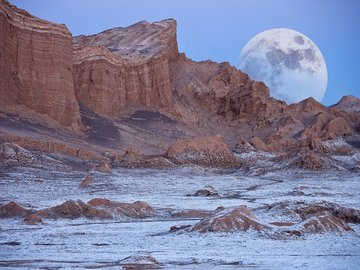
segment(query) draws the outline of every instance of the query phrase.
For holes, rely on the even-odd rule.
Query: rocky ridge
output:
[[[282,166],[307,169],[347,169],[356,170],[359,162],[355,157],[360,145],[360,130],[359,99],[355,97],[345,97],[337,104],[328,108],[311,98],[289,106],[283,102],[270,97],[268,88],[263,83],[254,81],[246,74],[227,63],[216,63],[211,61],[195,62],[178,51],[175,20],[169,19],[152,23],[143,21],[125,28],[117,27],[94,35],[73,37],[65,25],[52,23],[38,18],[10,4],[5,0],[0,0],[1,33],[0,48],[0,71],[5,75],[0,78],[0,143],[15,143],[11,148],[20,150],[12,154],[7,150],[3,150],[1,158],[7,164],[16,164],[15,160],[28,160],[33,167],[42,162],[42,158],[26,159],[21,154],[28,150],[66,155],[97,163],[96,167],[105,162],[111,166],[123,165],[129,167],[168,167],[190,163],[203,166],[251,168],[255,166],[264,167],[265,163],[278,163]],[[214,150],[220,139],[208,139],[212,136],[221,139],[222,151]],[[333,155],[343,155],[342,161],[348,158],[351,162],[341,162]],[[263,155],[264,162],[250,158]],[[138,153],[126,153],[133,147],[138,149]],[[8,149],[10,145],[3,144],[2,149]]]

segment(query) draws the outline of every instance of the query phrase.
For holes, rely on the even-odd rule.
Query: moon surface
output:
[[[289,103],[295,103],[312,96],[317,101],[321,102],[325,94],[328,79],[326,63],[320,49],[307,37],[301,33],[290,29],[282,28],[277,28],[265,31],[258,34],[249,41],[241,51],[239,68],[248,74],[254,80],[262,81],[269,87],[271,96]]]

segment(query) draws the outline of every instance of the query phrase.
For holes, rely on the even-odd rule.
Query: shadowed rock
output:
[[[332,108],[349,112],[353,112],[359,114],[360,114],[360,99],[354,96],[350,96],[352,95],[348,96],[343,96],[339,102],[333,106],[332,107]]]
[[[36,163],[36,157],[29,151],[15,144],[11,143],[3,143],[0,147],[0,158],[4,163],[21,165],[32,164]]]
[[[214,214],[214,211],[198,210],[184,210],[180,211],[176,211],[178,212],[171,213],[171,217],[174,218],[183,218],[188,219],[201,218],[205,218],[210,216]]]
[[[218,193],[216,189],[215,191],[215,188],[211,186],[205,186],[205,187],[195,192],[194,196],[200,196],[207,197],[214,196],[218,196]]]
[[[136,270],[155,269],[160,269],[162,268],[162,264],[157,260],[153,257],[149,255],[137,255],[133,256],[130,256],[124,259],[119,262],[123,269],[126,270]]]
[[[78,130],[80,121],[79,107],[75,95],[73,75],[73,50],[71,34],[65,25],[53,23],[35,17],[23,10],[19,9],[5,1],[0,1],[0,8],[1,36],[12,37],[1,39],[0,46],[2,53],[0,61],[0,108],[7,108],[22,113],[32,110],[40,114],[45,114],[54,119],[63,126]]]
[[[293,219],[297,216],[301,221],[297,223],[293,222],[272,222],[273,225],[281,227],[281,232],[292,235],[300,235],[304,233],[314,233],[337,232],[350,232],[354,230],[346,223],[360,223],[360,211],[356,209],[341,206],[335,203],[325,202],[312,203],[308,204],[300,201],[298,202],[284,202],[271,205],[269,209],[276,209],[276,212],[282,215],[287,215],[288,217]]]
[[[155,215],[155,211],[153,209],[149,204],[145,202],[139,201],[132,203],[126,203],[116,202],[106,199],[98,198],[96,198],[89,201],[88,204],[95,207],[100,207],[108,210],[118,215],[133,218],[143,218],[150,217]]]
[[[104,173],[111,173],[112,167],[111,169],[111,164],[109,162],[105,161],[101,163],[100,166],[96,167],[96,171],[97,170]]]
[[[0,218],[6,218],[19,217],[23,217],[32,213],[33,211],[25,208],[16,202],[12,201],[10,203],[4,204],[0,206]]]
[[[60,205],[54,207],[41,210],[36,213],[38,216],[48,218],[59,218],[74,219],[84,217],[92,219],[111,219],[112,215],[111,211],[104,209],[98,209],[91,205],[85,203],[79,200],[78,201],[70,200]]]
[[[190,139],[180,139],[175,142],[167,151],[166,156],[176,164],[194,164],[202,166],[221,167],[236,167],[237,163],[234,154],[230,151],[228,147],[225,143],[223,137],[219,135],[214,136],[204,137]]]
[[[144,167],[149,168],[155,168],[159,169],[170,168],[175,166],[176,165],[169,160],[164,157],[156,157],[144,161]]]
[[[309,170],[323,170],[327,168],[326,161],[318,155],[316,153],[306,150],[307,151],[302,151],[297,154],[294,160],[290,163],[290,167],[295,168],[299,168]]]
[[[37,215],[35,214],[31,214],[27,216],[26,216],[24,220],[25,224],[30,225],[35,225],[39,224],[43,222],[41,218]]]
[[[56,153],[99,162],[112,160],[116,164],[121,153],[132,145],[139,147],[143,156],[128,150],[121,164],[130,168],[139,167],[166,168],[175,165],[190,164],[212,167],[240,167],[227,145],[239,152],[258,150],[275,153],[298,153],[304,147],[322,152],[334,149],[325,145],[333,145],[337,138],[355,142],[345,147],[348,153],[358,147],[360,127],[359,98],[346,96],[337,104],[329,108],[310,98],[289,106],[271,97],[267,86],[261,82],[254,81],[247,75],[229,64],[210,61],[195,62],[178,52],[176,21],[172,19],[151,23],[143,21],[130,26],[113,28],[94,35],[72,37],[65,25],[53,23],[37,18],[5,1],[0,1],[0,36],[9,37],[0,40],[1,55],[0,62],[0,109],[2,114],[0,120],[0,140],[12,142],[24,148],[43,152]],[[274,169],[289,167],[315,170],[351,168],[338,160],[332,160],[340,166],[328,166],[328,158],[312,153],[300,153],[299,156],[283,155],[287,160]],[[6,150],[0,149],[0,159],[12,164],[32,163],[32,156],[19,156],[15,148],[6,146]],[[32,119],[25,130],[22,121],[6,122],[10,113],[20,120]],[[259,162],[257,166],[264,172],[277,166],[275,159],[271,161],[274,166]],[[105,162],[99,169],[105,172],[111,170]],[[171,146],[163,158],[159,157],[170,144]],[[276,63],[276,53],[268,56]],[[244,161],[244,165],[250,168],[254,164]],[[158,119],[154,122],[148,121],[148,116]],[[36,123],[38,119],[42,129]],[[221,134],[224,138],[212,134]],[[69,129],[83,134],[76,134]],[[309,53],[304,57],[312,57]],[[298,57],[295,52],[292,57]]]
[[[325,202],[321,202],[319,203],[314,203],[297,209],[296,211],[302,219],[305,219],[314,216],[321,215],[325,213],[330,214],[346,222],[351,223],[359,224],[360,222],[360,211],[356,209],[352,208],[346,207],[341,206],[335,203]]]
[[[201,221],[193,226],[191,230],[196,231],[201,233],[210,232],[222,232],[245,231],[251,230],[260,231],[264,231],[270,229],[270,227],[264,224],[260,223],[254,215],[252,214],[247,206],[242,205],[237,207],[230,207],[213,215]]]
[[[179,226],[171,226],[169,232],[175,232],[182,231],[188,229],[192,228],[191,227],[191,225],[181,225]]]
[[[351,227],[344,221],[340,219],[333,215],[326,214],[324,215],[320,215],[311,217],[306,220],[301,224],[304,228],[304,232],[311,233],[337,232],[344,232],[353,231]]]
[[[85,188],[92,186],[92,177],[89,175],[88,174],[82,182],[81,181],[80,187]]]

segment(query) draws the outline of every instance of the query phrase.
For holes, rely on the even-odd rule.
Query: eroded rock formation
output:
[[[80,200],[74,201],[76,200],[70,200],[56,206],[46,209],[41,210],[36,213],[39,217],[50,218],[57,218],[74,219],[83,217],[87,218],[96,219],[110,219],[113,217],[111,211],[104,209],[99,209]]]
[[[0,206],[0,218],[22,217],[23,217],[32,213],[33,211],[30,209],[28,209],[17,203],[18,202],[11,201],[11,202],[4,204]]]
[[[351,96],[345,97],[337,104],[328,108],[311,98],[289,106],[281,101],[271,98],[265,84],[253,80],[246,74],[227,63],[217,63],[210,61],[195,62],[178,52],[175,20],[169,19],[152,23],[143,21],[127,27],[114,28],[94,35],[73,37],[65,25],[52,23],[35,17],[4,0],[0,0],[0,74],[0,112],[0,140],[16,144],[20,147],[33,150],[58,153],[99,162],[95,167],[103,171],[110,171],[111,166],[166,168],[178,164],[194,164],[217,167],[237,167],[239,164],[230,149],[234,149],[239,154],[246,152],[271,152],[293,161],[281,163],[286,166],[308,169],[337,168],[327,156],[318,153],[333,153],[350,154],[360,146],[360,128],[359,99]],[[2,159],[17,164],[31,163],[30,159],[24,157],[25,150],[7,146],[1,148]],[[27,129],[23,128],[25,116],[42,122],[29,121]],[[64,128],[76,130],[77,134],[63,132]],[[134,145],[143,155],[130,151]],[[336,140],[343,140],[343,144],[337,148],[330,145],[340,144]],[[212,134],[221,134],[222,139]]]
[[[89,201],[88,204],[95,207],[107,209],[111,210],[113,212],[118,215],[133,218],[144,218],[152,216],[156,215],[155,214],[155,212],[151,206],[147,203],[142,201],[138,201],[133,203],[126,203],[116,202],[106,199],[98,198],[96,198]]]
[[[111,116],[119,116],[120,111],[129,106],[142,106],[168,108],[173,105],[170,78],[170,63],[176,60],[178,56],[176,33],[176,22],[172,20],[164,20],[156,23],[141,22],[125,28],[115,28],[90,36],[78,36],[73,39],[74,45],[74,80],[78,101],[98,113]]]
[[[193,139],[181,139],[176,141],[167,151],[166,155],[169,159],[178,164],[194,164],[206,166],[223,167],[236,167],[237,163],[233,153],[231,152],[221,136],[217,135],[217,136],[202,137]]]
[[[246,206],[241,206],[237,207],[231,207],[219,212],[214,214],[214,215],[204,219],[198,223],[193,226],[191,230],[196,231],[201,233],[210,232],[230,232],[240,230],[245,231],[249,230],[262,231],[269,229],[267,225],[260,223],[255,216],[251,213],[249,208]]]
[[[76,130],[80,127],[80,116],[78,104],[75,96],[72,59],[73,52],[72,43],[72,36],[65,25],[52,23],[33,16],[23,10],[17,8],[3,0],[0,3],[0,73],[0,106],[9,110],[24,111],[19,107],[23,106],[40,114],[48,115],[66,127],[71,127]]]

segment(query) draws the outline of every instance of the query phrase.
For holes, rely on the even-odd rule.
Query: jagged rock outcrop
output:
[[[331,107],[331,108],[344,111],[347,112],[351,112],[355,113],[360,114],[360,99],[354,96],[348,95],[350,96],[343,96],[340,101]]]
[[[237,162],[234,155],[224,141],[223,137],[219,135],[214,136],[204,137],[190,139],[179,139],[167,150],[166,155],[170,160],[177,164],[194,164],[202,166],[221,167],[237,167]]]
[[[351,96],[345,97],[337,104],[328,108],[311,98],[289,106],[271,97],[265,84],[253,80],[246,74],[227,63],[217,63],[210,61],[195,62],[178,52],[176,33],[176,21],[171,19],[151,23],[143,21],[124,28],[118,27],[93,35],[72,37],[66,26],[45,21],[35,17],[5,1],[0,0],[0,55],[0,72],[4,75],[0,79],[0,110],[7,113],[0,116],[0,136],[3,141],[14,143],[25,149],[62,154],[101,163],[102,167],[91,165],[102,171],[110,171],[111,166],[165,168],[181,164],[197,164],[203,166],[226,167],[237,167],[238,163],[229,148],[233,149],[240,155],[245,152],[271,152],[296,161],[284,163],[290,166],[308,169],[322,169],[330,167],[321,165],[327,157],[312,153],[304,153],[303,148],[319,152],[347,154],[359,146],[360,126],[359,99]],[[30,124],[36,129],[21,130],[23,114],[28,114],[30,118],[42,118],[42,129],[38,128],[38,122]],[[84,133],[80,134],[57,132],[49,116],[57,121],[63,127],[70,127]],[[224,146],[219,138],[208,139],[210,134],[220,134],[229,146]],[[345,147],[328,147],[339,139],[343,139]],[[144,155],[129,151],[134,144]],[[9,124],[10,117],[21,119],[15,124]],[[13,164],[22,164],[17,156],[7,160],[18,160]],[[127,150],[123,158],[118,158]],[[45,130],[51,126],[53,131]]]
[[[4,0],[0,0],[0,75],[0,105],[4,111],[11,110],[24,113],[24,107],[38,113],[47,115],[54,119],[64,126],[78,130],[80,122],[79,108],[76,100],[73,79],[72,56],[72,37],[65,25],[52,23],[33,16],[23,10],[17,8]]]
[[[305,138],[310,137],[308,136],[318,137],[324,140],[329,140],[334,139],[340,136],[347,136],[353,134],[352,129],[344,118],[339,116],[337,117],[333,115],[319,112],[315,117],[311,124],[302,132],[302,137]]]
[[[170,62],[176,60],[178,56],[176,33],[176,21],[170,19],[154,23],[149,23],[144,21],[125,28],[115,28],[90,36],[80,36],[74,37],[74,80],[78,101],[94,111],[108,116],[119,116],[120,111],[128,106],[141,106],[167,108],[172,106],[172,96],[170,78]]]
[[[5,164],[28,165],[36,163],[36,157],[29,151],[15,144],[11,143],[2,143],[4,144],[0,144],[0,161],[1,161]]]
[[[303,151],[298,152],[295,156],[294,160],[290,162],[290,167],[293,168],[299,168],[309,170],[322,170],[328,168],[328,167],[325,160],[315,152],[304,149],[303,150]]]
[[[285,103],[275,100],[270,97],[268,88],[262,83],[251,80],[247,74],[243,73],[228,63],[216,63],[211,61],[195,62],[189,59],[182,53],[178,61],[174,62],[171,67],[171,76],[172,86],[175,90],[175,105],[176,109],[185,119],[189,119],[198,125],[203,126],[203,121],[209,121],[208,117],[215,118],[216,114],[228,120],[243,119],[250,121],[261,121],[269,117],[282,112],[286,106]]]

